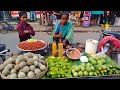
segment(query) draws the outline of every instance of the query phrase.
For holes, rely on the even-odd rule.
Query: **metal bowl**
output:
[[[47,43],[46,42],[42,40],[37,40],[42,42],[45,43],[45,46],[42,48],[35,50],[25,50],[18,47],[18,44],[17,47],[19,50],[28,52],[29,51],[38,51],[46,48],[47,47]],[[20,43],[26,42],[27,41],[24,41]]]
[[[73,58],[68,55],[68,53],[72,53],[72,51],[76,50],[80,55],[81,57],[81,52],[75,48],[71,48],[66,50],[66,54],[69,58],[73,60],[77,60],[81,58],[80,57],[76,58]]]

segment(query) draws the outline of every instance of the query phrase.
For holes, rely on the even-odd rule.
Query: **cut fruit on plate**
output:
[[[39,40],[35,39],[31,39],[33,38],[29,39],[28,38],[27,42],[37,42]]]

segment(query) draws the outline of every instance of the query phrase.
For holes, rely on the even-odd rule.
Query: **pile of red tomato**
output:
[[[28,42],[26,41],[21,43],[17,46],[21,49],[26,50],[38,50],[44,47],[45,47],[46,43],[44,43],[40,41],[32,42]]]

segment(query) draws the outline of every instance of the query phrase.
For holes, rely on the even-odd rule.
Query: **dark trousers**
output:
[[[100,17],[101,17],[100,20],[100,24],[103,24],[103,14],[101,14]]]

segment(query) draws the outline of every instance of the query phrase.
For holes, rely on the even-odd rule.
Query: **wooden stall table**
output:
[[[120,79],[120,75],[119,74],[117,75],[116,73],[115,75],[111,75],[97,76],[87,76],[79,77],[65,78],[58,78],[61,79]],[[46,57],[51,55],[52,48],[50,47],[53,45],[50,44],[48,45],[47,46],[45,49],[38,51],[31,52],[37,54],[41,54],[41,55]],[[72,47],[76,48],[82,43],[74,43],[73,42]],[[18,51],[16,55],[18,55],[23,54],[28,52],[26,52],[22,51]],[[43,79],[53,79],[45,76],[47,75],[43,76],[42,80]],[[79,62],[79,60],[75,61],[70,60],[72,61],[71,62],[75,63]],[[85,49],[85,48],[84,46],[83,49],[83,53]],[[47,50],[47,53],[43,52],[46,50]],[[82,44],[83,46],[83,43]],[[64,53],[64,55],[65,55],[65,54]]]

